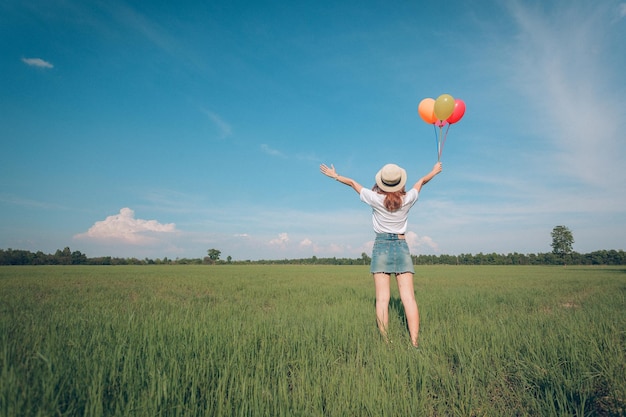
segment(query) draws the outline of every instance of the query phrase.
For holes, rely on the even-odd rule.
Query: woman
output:
[[[388,309],[390,297],[390,275],[395,274],[401,299],[406,315],[409,333],[413,346],[418,347],[419,313],[414,293],[413,280],[414,269],[408,246],[405,239],[409,211],[418,199],[418,195],[423,185],[427,183],[443,169],[439,161],[428,174],[415,183],[407,193],[405,189],[407,175],[405,170],[394,164],[386,164],[375,176],[376,184],[371,191],[350,178],[338,175],[333,165],[329,167],[323,164],[319,167],[323,174],[353,188],[359,194],[362,201],[372,207],[373,228],[376,233],[370,269],[375,282],[377,324],[382,335],[387,341]]]

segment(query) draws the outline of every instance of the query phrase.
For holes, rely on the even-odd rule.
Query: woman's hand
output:
[[[338,177],[338,175],[333,165],[331,164],[330,168],[324,164],[320,164],[320,171],[325,175],[331,178],[336,180]]]
[[[442,166],[441,162],[437,162],[433,167],[433,168],[430,173],[425,176],[418,181],[414,186],[413,188],[417,189],[418,193],[421,190],[422,186],[429,182],[431,179],[442,171]]]
[[[358,193],[360,193],[363,187],[358,183],[350,178],[343,176],[337,175],[335,168],[332,164],[329,168],[326,164],[321,164],[320,169],[321,173],[331,178],[336,180],[341,183],[349,186],[354,189]]]

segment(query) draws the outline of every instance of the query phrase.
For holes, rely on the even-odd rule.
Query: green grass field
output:
[[[381,340],[375,323],[373,283],[367,266],[222,266],[52,267],[0,267],[0,416],[529,416],[626,416],[626,272],[625,268],[561,267],[416,267],[415,285],[421,320],[420,349],[411,348],[396,288],[392,294],[390,325],[391,345]]]

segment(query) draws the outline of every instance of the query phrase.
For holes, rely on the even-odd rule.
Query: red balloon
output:
[[[453,113],[446,120],[449,124],[453,124],[459,122],[457,121],[461,120],[464,115],[466,107],[464,102],[460,99],[455,99],[455,103]]]

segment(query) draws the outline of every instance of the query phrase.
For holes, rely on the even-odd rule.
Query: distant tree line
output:
[[[209,265],[250,264],[291,264],[314,265],[369,265],[370,259],[368,255],[363,252],[360,258],[320,258],[313,256],[309,258],[275,260],[235,261],[229,255],[226,260],[219,260],[220,251],[213,249],[209,250],[211,255],[203,258],[161,259],[153,259],[121,258],[108,256],[89,258],[79,251],[72,251],[67,247],[62,250],[58,250],[53,254],[46,254],[40,251],[34,253],[30,251],[10,249],[4,250],[0,249],[0,265],[155,265],[186,264]],[[557,253],[521,254],[517,253],[501,254],[494,253],[486,254],[434,255],[412,255],[414,265],[561,265],[565,264],[570,265],[626,265],[626,253],[622,250],[600,250],[585,254],[575,252]]]
[[[626,265],[626,253],[622,250],[600,250],[585,254],[573,252],[564,255],[552,253],[524,254],[515,253],[503,254],[492,253],[488,254],[479,253],[475,254],[445,255],[423,255],[413,256],[414,265],[440,264],[451,265],[563,265],[564,263],[568,265]]]

